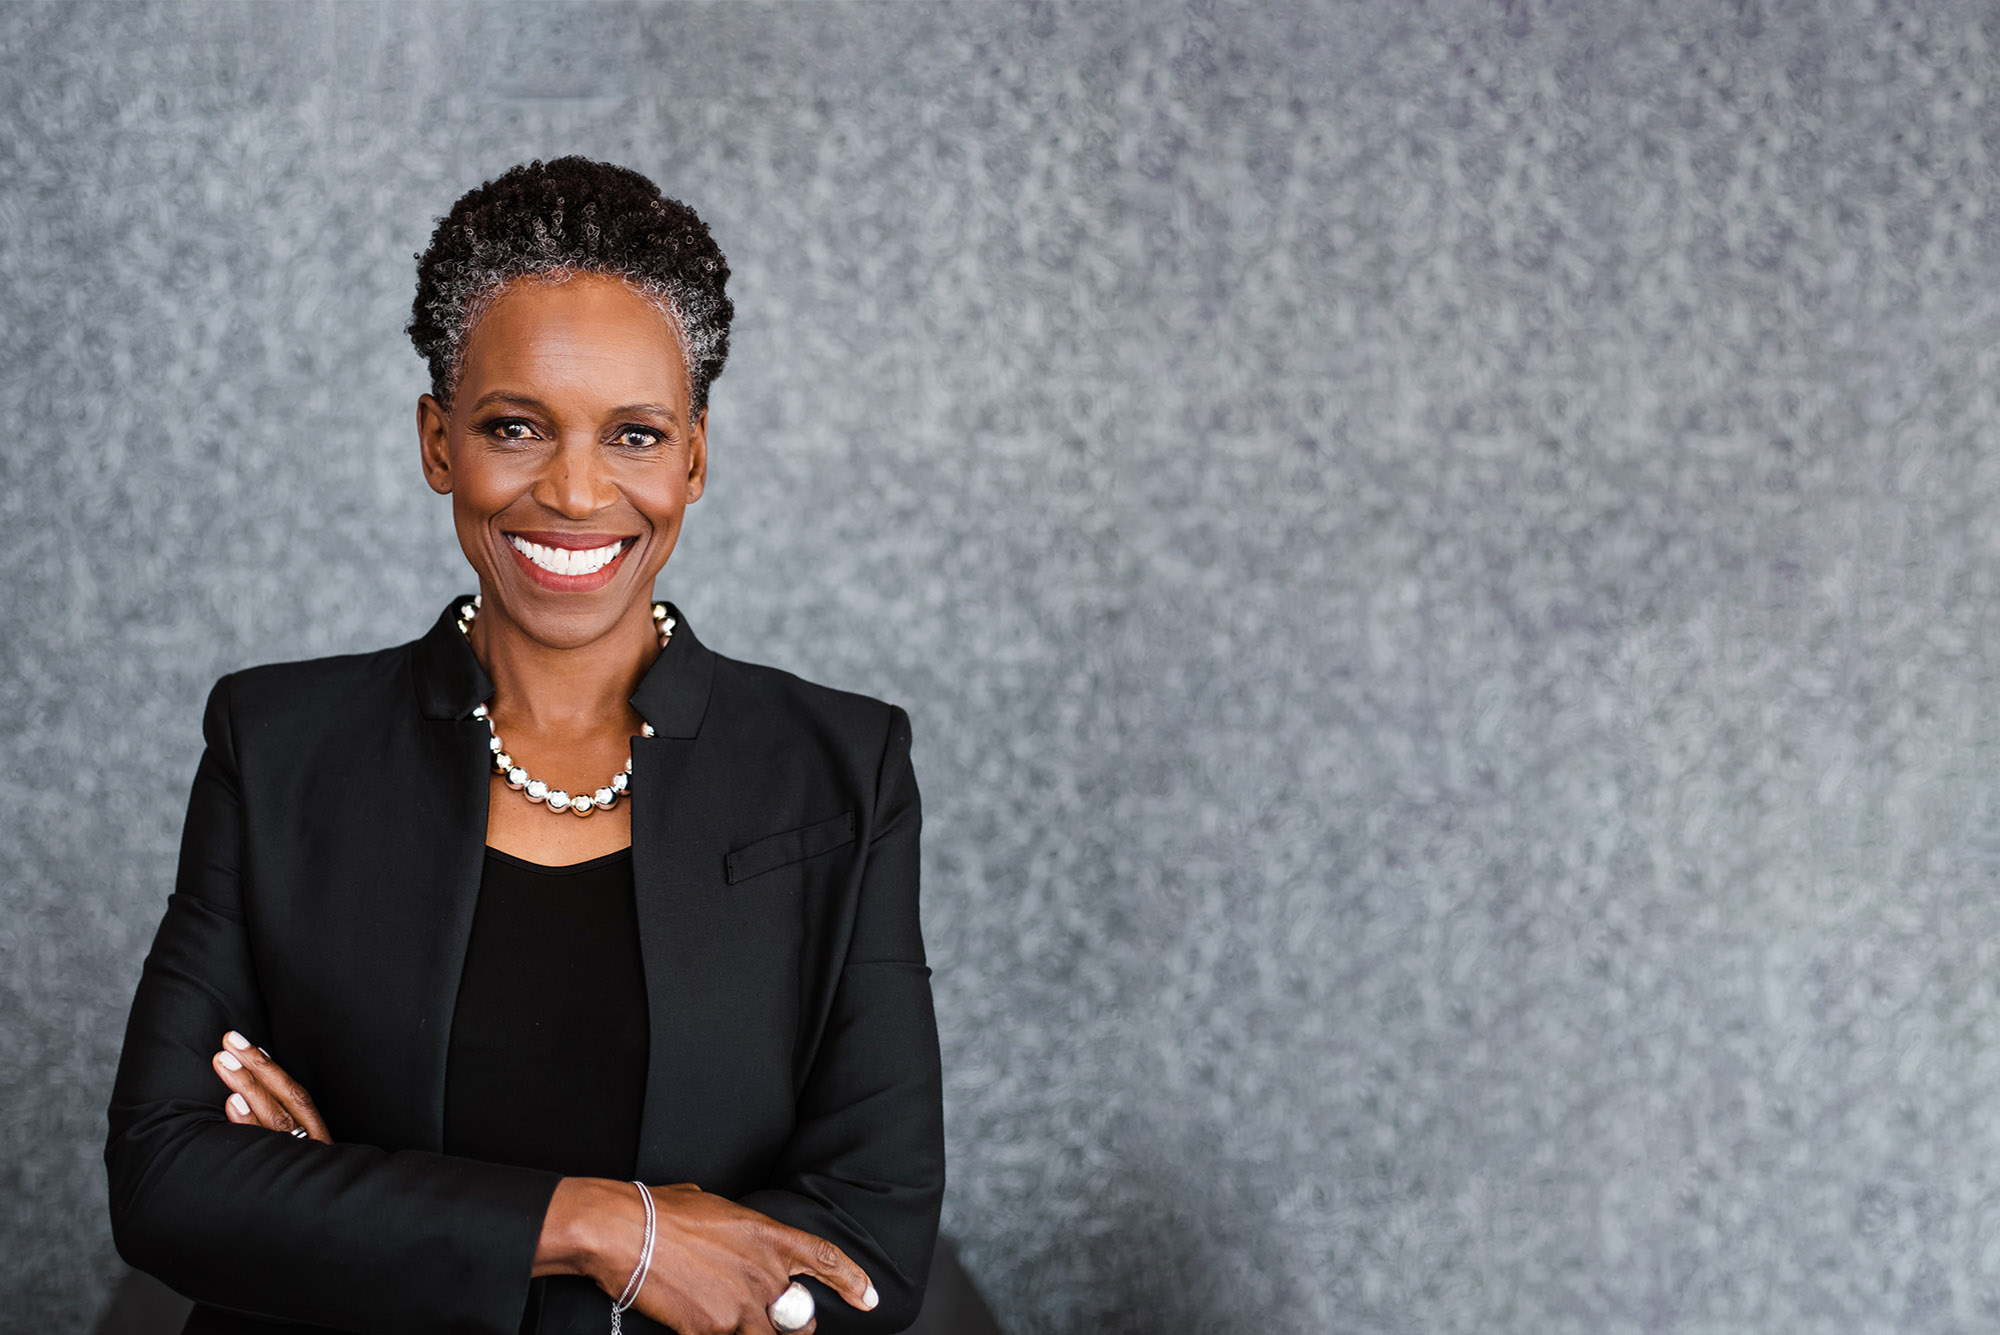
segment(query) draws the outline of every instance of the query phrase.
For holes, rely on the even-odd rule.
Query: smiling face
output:
[[[674,548],[687,504],[699,498],[705,478],[705,413],[690,420],[690,389],[680,338],[659,308],[617,278],[583,273],[561,282],[517,279],[488,307],[466,340],[461,374],[449,413],[429,394],[419,401],[419,431],[425,475],[434,490],[451,495],[455,527],[464,553],[478,574],[483,598],[480,624],[510,623],[544,646],[569,649],[593,642],[634,619],[648,627],[652,583]]]

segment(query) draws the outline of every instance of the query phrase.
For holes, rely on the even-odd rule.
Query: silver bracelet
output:
[[[624,1290],[611,1307],[611,1335],[622,1335],[621,1313],[629,1309],[636,1300],[648,1272],[656,1238],[656,1210],[650,1191],[643,1182],[634,1180],[633,1185],[639,1190],[644,1206],[646,1219],[641,1253],[637,1265]]]

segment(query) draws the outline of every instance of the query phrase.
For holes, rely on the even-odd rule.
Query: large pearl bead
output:
[[[550,796],[549,789],[544,781],[537,779],[529,779],[525,785],[524,792],[529,800],[538,803],[542,802]]]
[[[593,801],[597,807],[608,809],[614,805],[618,795],[612,787],[607,786],[598,788],[593,795]]]
[[[506,774],[506,781],[509,787],[517,791],[524,789],[529,781],[529,776],[525,768],[517,765],[510,768]]]
[[[614,774],[609,787],[616,793],[621,795],[628,791],[630,781],[629,772],[629,761],[628,770]]]
[[[579,817],[586,817],[592,813],[596,805],[592,797],[587,794],[579,794],[570,800],[569,808],[572,814]]]
[[[779,1331],[797,1331],[812,1321],[815,1314],[815,1304],[812,1294],[794,1281],[768,1308],[772,1325]]]
[[[569,794],[564,790],[557,789],[546,792],[545,799],[548,808],[553,811],[560,812],[567,811],[571,806],[572,800]]]

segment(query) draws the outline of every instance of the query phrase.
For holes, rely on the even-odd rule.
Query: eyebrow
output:
[[[546,404],[532,397],[503,390],[496,390],[484,395],[473,404],[468,411],[476,413],[493,406],[508,404],[529,408],[549,416],[554,416]],[[618,406],[607,413],[608,417],[652,415],[678,425],[679,415],[670,408],[654,403],[638,403]]]

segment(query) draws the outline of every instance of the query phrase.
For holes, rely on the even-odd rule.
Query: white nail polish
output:
[[[241,1094],[232,1094],[229,1100],[230,1106],[240,1115],[247,1116],[250,1112],[249,1105]]]
[[[871,1310],[878,1305],[879,1297],[876,1289],[871,1282],[864,1295],[864,1307]]]
[[[227,1051],[218,1053],[218,1058],[222,1065],[231,1070],[242,1070],[242,1063]]]
[[[251,1046],[246,1038],[234,1031],[230,1031],[225,1036],[225,1043],[240,1050],[246,1050]]]

